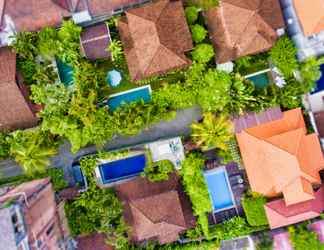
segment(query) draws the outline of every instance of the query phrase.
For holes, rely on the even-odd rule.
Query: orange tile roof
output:
[[[304,33],[307,36],[313,35],[318,33],[324,30],[324,0],[312,0],[311,3],[309,1],[303,0],[294,0],[294,6],[301,25]]]
[[[324,167],[324,162],[323,155],[319,141],[315,134],[307,135],[306,127],[303,118],[301,109],[294,109],[283,113],[283,118],[253,127],[244,130],[236,135],[252,191],[257,192],[269,197],[277,196],[283,194],[286,205],[290,205],[309,200],[314,198],[312,184],[320,183],[319,170]]]

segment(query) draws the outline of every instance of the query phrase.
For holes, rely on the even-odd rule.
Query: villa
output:
[[[303,117],[302,112],[300,108],[291,110],[282,113],[282,117],[271,121],[262,122],[257,125],[248,126],[236,134],[244,165],[252,191],[260,193],[267,197],[272,198],[283,195],[283,199],[270,202],[265,205],[268,220],[271,228],[287,225],[318,216],[319,213],[324,210],[322,189],[316,190],[322,184],[319,172],[324,166],[323,154],[321,148],[318,137],[315,133],[311,134],[307,134],[306,126]],[[312,209],[317,210],[312,212]]]
[[[316,57],[324,54],[324,9],[323,0],[312,0],[311,2],[303,0],[281,0],[282,7],[284,16],[287,24],[287,32],[294,42],[298,50],[297,58],[301,61],[303,61],[310,57]]]
[[[65,249],[64,242],[55,200],[53,189],[50,180],[47,178],[24,183],[12,189],[6,189],[0,196],[0,238],[2,246],[6,246],[5,250],[18,250],[41,249],[56,250],[61,249]],[[36,248],[29,248],[33,246]]]
[[[8,130],[12,130],[20,128],[27,128],[35,126],[37,123],[37,118],[35,115],[36,107],[28,99],[28,91],[24,85],[22,80],[19,76],[16,71],[16,54],[8,48],[0,48],[0,107],[0,131]]]
[[[191,61],[185,56],[185,52],[190,51],[193,47],[191,35],[187,24],[182,3],[181,1],[160,0],[156,2],[152,3],[127,11],[125,16],[119,21],[118,27],[121,38],[123,44],[129,71],[133,81],[139,80],[153,76],[166,73],[169,71],[186,67],[190,65]]]
[[[192,213],[191,205],[186,195],[183,190],[177,175],[173,174],[169,180],[160,182],[152,183],[146,179],[138,177],[128,182],[118,185],[115,187],[118,197],[122,200],[124,207],[124,217],[130,228],[132,240],[136,243],[142,243],[148,240],[158,240],[162,244],[169,243],[175,241],[179,238],[179,234],[195,226],[195,218]]]
[[[211,41],[215,49],[216,59],[216,63],[220,64],[235,60],[243,56],[257,54],[269,50],[275,43],[279,35],[283,34],[284,22],[280,6],[279,0],[248,0],[242,1],[228,0],[220,1],[220,6],[214,8],[206,12],[206,20],[209,31]]]

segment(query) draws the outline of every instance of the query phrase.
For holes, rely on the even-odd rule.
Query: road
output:
[[[172,121],[166,122],[163,121],[145,130],[139,135],[131,137],[118,137],[108,143],[103,147],[106,151],[153,141],[160,139],[178,136],[190,135],[190,125],[193,121],[201,119],[201,111],[199,107],[195,107],[178,111],[176,117]],[[64,142],[59,149],[59,154],[51,159],[51,166],[65,169],[64,170],[66,179],[70,182],[73,182],[71,175],[71,166],[74,161],[80,157],[89,154],[96,153],[96,146],[90,146],[82,149],[75,154],[71,153],[69,142]],[[22,174],[21,168],[14,160],[4,160],[0,162],[0,176],[10,177]]]

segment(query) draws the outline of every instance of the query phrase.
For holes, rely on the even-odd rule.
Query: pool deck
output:
[[[226,165],[225,167],[227,174],[229,183],[235,204],[235,206],[226,209],[213,212],[208,215],[209,223],[211,225],[221,223],[234,217],[243,214],[243,209],[241,203],[241,198],[243,194],[247,189],[248,184],[246,174],[244,170],[238,168],[238,165],[233,162]],[[215,162],[215,169],[219,168]]]

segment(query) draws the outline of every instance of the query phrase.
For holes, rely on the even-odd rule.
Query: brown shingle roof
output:
[[[220,6],[207,11],[206,18],[211,39],[216,51],[216,59],[217,63],[223,63],[230,60],[234,60],[242,56],[259,53],[270,49],[274,44],[277,38],[276,29],[280,28],[284,26],[284,22],[279,1],[277,0],[247,0],[243,1],[239,0],[222,0]]]
[[[170,70],[186,67],[192,62],[183,53],[192,49],[192,42],[191,35],[185,17],[181,1],[160,0],[160,1],[146,5],[142,7],[126,12],[126,17],[122,18],[119,24],[119,31],[124,47],[129,70],[132,80],[139,80],[150,76],[164,73]]]
[[[176,241],[179,234],[189,228],[195,227],[195,219],[192,213],[191,206],[185,194],[183,193],[179,179],[176,175],[172,175],[170,180],[156,183],[151,183],[147,180],[140,177],[115,187],[118,195],[124,204],[125,221],[132,227],[132,238],[136,243],[151,239],[157,239],[161,244]]]
[[[5,14],[10,16],[13,20],[15,24],[17,31],[36,31],[46,26],[58,26],[61,22],[64,16],[69,16],[69,12],[51,0],[6,0],[5,9]]]
[[[37,119],[31,110],[27,102],[21,92],[15,80],[16,70],[16,55],[8,48],[1,48],[0,51],[0,130],[10,130],[20,128],[27,128],[36,125]]]
[[[318,132],[320,136],[320,137],[324,137],[324,111],[319,112],[315,113],[314,114],[314,115],[316,126],[318,130]]]
[[[105,243],[106,238],[104,234],[94,233],[89,235],[80,237],[77,238],[77,249],[80,250],[113,250],[113,248]]]
[[[105,23],[89,27],[83,30],[82,34],[81,35],[81,47],[84,54],[88,59],[93,60],[97,59],[106,58],[110,56],[110,52],[106,51],[111,41],[110,35],[108,27]]]

